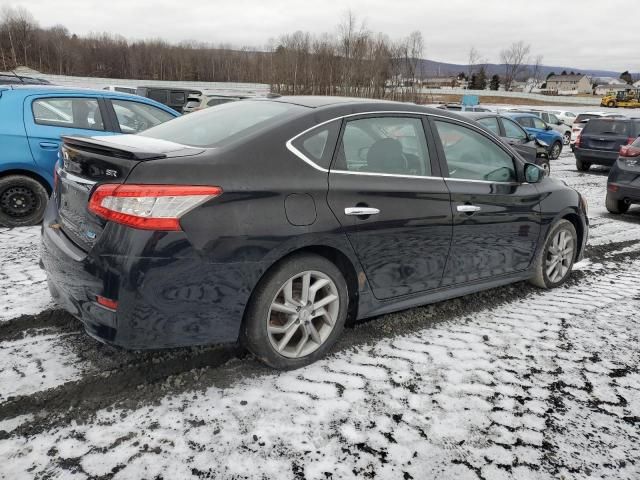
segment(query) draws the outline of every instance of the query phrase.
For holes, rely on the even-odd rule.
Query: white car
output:
[[[564,123],[570,126],[572,126],[577,115],[574,112],[558,110],[551,110],[553,111],[549,111],[549,113],[553,114],[558,118]]]
[[[136,87],[131,87],[115,85],[110,85],[103,88],[103,90],[122,92],[123,93],[136,94]]]
[[[590,119],[595,118],[607,117],[610,118],[625,118],[626,116],[622,114],[616,113],[611,113],[599,111],[592,111],[590,112],[583,112],[578,114],[574,120],[571,131],[571,137],[570,144],[572,151],[578,136],[581,132],[585,125]]]

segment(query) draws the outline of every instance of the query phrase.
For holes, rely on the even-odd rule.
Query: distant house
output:
[[[633,85],[634,87],[639,88],[640,88],[640,80],[636,81]]]
[[[593,78],[592,79],[592,84],[599,85],[597,86],[613,85],[617,85],[621,82],[619,78],[609,77],[595,77]]]
[[[630,88],[629,84],[619,82],[614,84],[601,84],[596,86],[594,92],[597,95],[605,95],[611,91],[617,92],[618,91],[624,91]]]
[[[591,79],[588,76],[579,74],[572,75],[553,75],[548,78],[546,84],[546,89],[549,90],[558,92],[560,94],[564,93],[569,94],[592,93]]]
[[[426,88],[442,88],[463,87],[462,83],[467,83],[459,80],[455,77],[436,77],[432,78],[422,78],[422,86]]]

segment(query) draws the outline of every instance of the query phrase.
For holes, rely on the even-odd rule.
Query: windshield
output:
[[[240,137],[255,133],[271,124],[275,121],[307,110],[307,107],[285,103],[269,101],[240,101],[229,103],[178,118],[145,131],[139,135],[175,142],[184,145],[199,147],[215,147],[228,143]]]

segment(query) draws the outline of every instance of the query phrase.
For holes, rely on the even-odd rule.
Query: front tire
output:
[[[611,108],[615,108],[616,106],[616,105],[615,101],[612,100],[608,101],[607,106],[607,107]]]
[[[546,176],[550,176],[551,170],[551,168],[550,163],[548,159],[546,159],[539,164],[539,165],[545,172]]]
[[[571,132],[569,131],[570,132],[565,132],[563,136],[563,144],[565,145],[569,145],[571,140]]]
[[[615,214],[621,214],[625,213],[629,210],[630,204],[621,200],[619,200],[613,197],[607,192],[605,203],[606,208],[610,213]]]
[[[586,172],[590,169],[591,165],[590,163],[586,162],[583,161],[577,158],[576,159],[576,166],[577,170],[582,172]]]
[[[326,354],[335,343],[343,330],[348,310],[349,296],[346,282],[340,270],[326,258],[313,254],[299,254],[287,259],[273,267],[260,282],[253,294],[246,311],[240,341],[262,362],[274,368],[284,370],[296,369],[314,362]]]
[[[49,195],[44,186],[39,182],[32,178],[22,175],[10,175],[0,179],[0,225],[10,227],[14,227],[35,225],[41,222],[45,211]]]
[[[546,237],[545,242],[534,261],[535,265],[534,275],[529,282],[538,287],[547,289],[556,287],[565,282],[570,275],[575,259],[578,246],[578,239],[575,228],[571,222],[563,219],[557,222],[550,230]]]
[[[562,150],[562,143],[559,141],[555,141],[550,148],[549,157],[552,160],[558,159],[560,155]]]

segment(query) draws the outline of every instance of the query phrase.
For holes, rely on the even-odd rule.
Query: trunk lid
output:
[[[132,135],[122,135],[108,138],[88,137],[62,137],[61,155],[56,169],[57,179],[54,198],[58,208],[58,221],[61,231],[83,250],[88,251],[96,244],[107,223],[93,214],[87,208],[90,196],[96,186],[105,183],[124,183],[129,174],[139,163],[167,158],[197,155],[204,150],[200,148],[194,148],[160,140]]]

